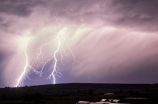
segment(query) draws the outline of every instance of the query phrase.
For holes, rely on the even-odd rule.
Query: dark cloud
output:
[[[158,18],[158,13],[154,11],[158,10],[158,6],[157,8],[158,1],[154,0],[150,1],[146,0],[136,0],[138,1],[132,0],[114,0],[110,1],[100,0],[79,0],[81,1],[75,0],[61,0],[45,1],[41,0],[27,1],[21,0],[13,1],[7,0],[3,1],[3,0],[0,3],[0,12],[2,13],[6,13],[9,15],[16,15],[25,17],[30,15],[33,11],[34,12],[33,8],[38,7],[42,7],[46,9],[44,10],[50,11],[50,12],[53,17],[56,13],[59,17],[65,18],[69,20],[71,18],[72,23],[73,22],[79,22],[81,18],[85,21],[89,23],[92,21],[97,20],[102,20],[103,24],[106,24],[118,27],[129,28],[137,30],[150,31],[157,31],[158,27],[157,28]],[[44,12],[46,11],[42,11],[40,12]]]
[[[110,8],[114,8],[112,13],[117,13],[115,21],[114,19],[114,24],[122,25],[126,27],[134,28],[138,30],[139,29],[146,31],[157,31],[158,27],[157,25],[158,21],[158,13],[156,12],[155,12],[158,8],[157,6],[158,2],[157,0],[147,1],[149,0],[116,0],[118,1],[114,0],[113,1],[110,6],[112,7]]]
[[[0,12],[2,13],[6,13],[10,15],[12,14],[13,15],[26,16],[30,14],[31,12],[32,11],[28,9],[30,9],[28,5],[26,4],[19,4],[17,3],[18,1],[17,2],[13,0],[14,1],[9,1],[5,0],[7,1],[1,1],[0,4]]]
[[[22,0],[1,0],[0,3],[0,13],[2,13],[10,15],[14,15],[21,16],[25,17],[30,15],[32,12],[32,8],[33,8],[40,5],[41,6],[45,4],[45,1],[41,0],[32,0],[34,1],[30,0],[26,0],[28,1]]]

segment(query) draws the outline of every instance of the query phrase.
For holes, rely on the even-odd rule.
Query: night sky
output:
[[[60,42],[61,46],[59,50],[56,54],[57,64],[57,68],[54,76],[56,79],[56,83],[75,83],[73,82],[82,83],[158,83],[158,8],[158,0],[0,0],[0,87],[8,86],[12,87],[16,86],[18,79],[21,75],[26,67],[26,71],[21,80],[19,86],[32,85],[51,84],[53,80],[53,76],[49,77],[53,70],[55,62],[54,55],[58,48],[59,42]],[[60,41],[57,41],[59,37]]]

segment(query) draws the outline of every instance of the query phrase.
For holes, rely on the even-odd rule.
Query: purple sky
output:
[[[25,49],[26,49],[28,57],[28,63],[39,72],[42,69],[43,65],[48,59],[52,57],[57,49],[58,43],[55,39],[58,32],[64,30],[64,34],[60,37],[62,46],[61,51],[57,55],[58,62],[57,65],[59,68],[55,76],[56,80],[56,83],[69,83],[73,82],[96,83],[158,83],[158,24],[158,1],[156,0],[26,0],[0,0],[0,87],[9,86],[15,86],[26,65],[26,60]],[[41,76],[33,71],[32,69],[28,68],[22,79],[23,85],[51,84],[53,79],[47,79],[52,71],[54,63],[54,58],[45,65]],[[37,57],[39,54],[39,48],[46,43],[52,41],[51,43],[44,46],[38,60]],[[27,38],[29,38],[27,49],[25,47]],[[62,60],[61,52],[64,58]],[[63,42],[65,38],[67,42]],[[75,56],[75,62],[73,55]]]

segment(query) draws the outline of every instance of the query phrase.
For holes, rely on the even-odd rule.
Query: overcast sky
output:
[[[20,85],[28,85],[51,84],[53,80],[53,77],[49,77],[53,70],[55,62],[54,55],[58,48],[59,43],[57,38],[60,38],[60,42],[62,46],[56,54],[57,61],[57,70],[54,76],[56,79],[56,83],[70,83],[74,82],[95,83],[158,83],[158,16],[158,0],[0,0],[0,87],[11,86],[15,87],[26,66],[26,72],[23,76]],[[61,35],[58,37],[59,32]]]

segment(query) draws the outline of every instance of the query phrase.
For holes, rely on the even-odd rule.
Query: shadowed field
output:
[[[158,104],[158,84],[106,84],[78,83],[70,83],[68,84],[61,84],[49,85],[29,86],[14,88],[7,87],[3,88],[0,89],[0,104],[12,104],[37,103],[56,104],[76,104],[77,101],[86,101],[97,102],[101,100],[102,99],[120,99],[119,103],[120,102],[124,103],[137,104]],[[112,95],[103,95],[106,93],[112,93]],[[129,98],[136,98],[134,99],[127,99]],[[142,99],[136,99],[138,98],[144,98]]]

